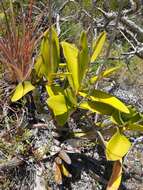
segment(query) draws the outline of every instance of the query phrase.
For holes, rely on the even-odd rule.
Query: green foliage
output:
[[[91,58],[91,62],[94,62],[96,60],[102,49],[106,39],[106,32],[102,32],[95,42],[93,42],[92,49],[93,54],[92,54]]]
[[[107,93],[100,90],[92,89],[90,86],[94,85],[94,83],[101,79],[110,75],[121,67],[114,67],[101,72],[99,76],[96,76],[90,79],[91,83],[90,83],[88,88],[83,86],[83,80],[86,80],[87,73],[89,69],[90,62],[95,62],[101,51],[105,42],[106,36],[106,32],[101,33],[97,39],[93,44],[93,49],[90,56],[86,32],[82,32],[80,38],[79,47],[73,44],[63,41],[61,44],[66,63],[61,68],[60,59],[60,46],[58,37],[54,28],[52,27],[44,33],[42,42],[41,43],[40,54],[35,64],[35,70],[37,75],[37,79],[43,80],[45,78],[47,79],[46,90],[49,96],[46,102],[53,113],[58,124],[62,127],[67,121],[71,114],[78,108],[88,110],[94,113],[96,113],[110,116],[112,122],[120,126],[125,126],[127,130],[143,129],[140,123],[137,127],[136,123],[139,119],[138,114],[134,113],[122,102],[117,98]],[[18,85],[11,100],[13,101],[17,101],[30,91],[34,89],[34,86],[29,82],[24,81]],[[57,78],[65,84],[62,88],[55,80]]]
[[[75,46],[75,45],[70,44],[66,42],[62,42],[62,46],[65,58],[66,58],[68,70],[71,74],[72,75],[68,77],[69,81],[69,82],[71,86],[76,92],[77,93],[81,86],[81,84],[87,70],[89,62],[89,53],[87,39],[86,34],[84,31],[81,35],[80,42],[80,46],[81,50],[78,50]]]
[[[96,17],[100,15],[97,9],[92,6],[92,0],[69,1],[60,13],[60,26],[61,32],[59,36],[54,28],[55,24],[52,26],[41,35],[36,33],[36,28],[32,14],[32,1],[22,1],[30,4],[27,13],[29,19],[23,15],[19,20],[19,11],[21,11],[21,0],[16,0],[12,1],[6,0],[3,5],[8,7],[8,11],[0,10],[0,22],[2,29],[0,32],[0,62],[2,66],[0,70],[8,72],[9,83],[15,84],[9,86],[12,93],[10,105],[10,112],[6,112],[2,120],[1,128],[6,128],[6,133],[1,133],[0,148],[8,160],[14,157],[27,157],[36,161],[41,162],[46,154],[51,154],[51,144],[38,147],[35,151],[31,144],[33,137],[31,132],[31,128],[36,126],[27,121],[28,112],[26,115],[26,124],[25,119],[24,111],[33,112],[38,117],[46,113],[47,120],[53,120],[54,128],[55,133],[59,132],[58,141],[68,140],[74,142],[75,147],[82,147],[90,148],[100,143],[104,149],[107,160],[114,161],[113,171],[107,187],[108,190],[117,189],[121,183],[122,171],[122,159],[128,152],[131,146],[131,142],[127,137],[130,131],[143,132],[143,115],[134,108],[125,104],[121,100],[109,93],[102,90],[102,83],[111,75],[121,69],[121,61],[117,60],[123,52],[128,50],[129,46],[126,42],[122,50],[115,45],[111,55],[117,59],[114,62],[110,60],[104,59],[104,52],[101,59],[98,58],[107,46],[107,33],[104,31],[100,33],[97,39],[93,40],[90,34],[92,27],[92,17]],[[73,162],[64,149],[62,150],[54,151],[54,155],[51,160],[54,160],[55,180],[57,184],[62,184],[62,177],[72,177],[67,167]],[[79,121],[78,131],[74,130],[72,125],[68,132],[67,122],[71,121],[79,114],[78,122],[81,118],[81,124]],[[120,5],[117,1],[107,1],[107,5],[114,11],[118,10]],[[96,5],[102,8],[105,6],[106,1],[98,0]],[[59,7],[66,1],[51,1]],[[100,73],[96,72],[100,64],[105,67]],[[50,133],[46,141],[53,140],[55,136]],[[123,1],[123,9],[127,7],[127,0]],[[45,122],[36,127],[45,127]],[[91,28],[87,29],[87,24],[89,26],[89,21]],[[13,126],[9,128],[8,121]],[[37,45],[37,38],[41,44]],[[31,109],[31,102],[35,107]],[[62,136],[66,130],[67,135]],[[79,19],[85,19],[84,23]],[[4,76],[1,73],[0,80]],[[84,27],[88,32],[83,31]],[[25,101],[18,101],[23,98]],[[0,89],[0,94],[4,92]],[[7,105],[5,110],[9,109]],[[35,59],[33,63],[33,55]],[[22,116],[19,120],[19,115]],[[30,129],[28,128],[30,123]]]
[[[122,158],[128,151],[131,146],[131,144],[129,140],[122,134],[118,131],[117,131],[108,142],[106,148],[106,154],[107,160],[111,160],[113,161],[122,159]]]
[[[112,95],[111,95],[99,90],[93,90],[90,94],[89,96],[88,95],[87,93],[81,92],[79,94],[84,97],[87,97],[93,101],[103,103],[106,105],[106,104],[111,106],[116,109],[122,111],[120,112],[129,113],[129,111],[127,107],[128,106],[124,106],[126,105],[124,104],[118,99]]]
[[[51,82],[52,78],[52,74],[57,72],[58,67],[60,60],[60,55],[59,42],[57,34],[53,28],[50,28],[49,30],[44,33],[43,39],[41,43],[41,51],[40,51],[42,59],[42,65],[44,68],[44,74],[47,79],[48,79],[49,83]]]
[[[23,82],[18,84],[11,99],[12,102],[16,102],[17,101],[27,94],[29,92],[35,89],[35,88],[31,83],[30,81],[25,81]]]

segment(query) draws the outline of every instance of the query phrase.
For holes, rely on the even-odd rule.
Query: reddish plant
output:
[[[32,18],[33,0],[30,0],[29,4],[29,8],[26,16],[23,12],[22,6],[21,8],[20,15],[19,17],[14,14],[12,2],[10,4],[10,10],[9,12],[6,10],[3,2],[1,2],[1,4],[5,17],[4,27],[3,29],[1,25],[2,32],[2,36],[0,38],[0,61],[8,73],[8,79],[13,82],[18,82],[23,81],[29,78],[33,65],[34,62],[32,56],[36,45],[38,40],[37,41],[37,36],[35,33],[36,28],[37,24],[33,22]],[[19,22],[17,19],[18,17],[20,20]]]

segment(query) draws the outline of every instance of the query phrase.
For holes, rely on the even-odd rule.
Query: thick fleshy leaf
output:
[[[70,111],[69,110],[63,114],[59,115],[58,115],[55,117],[58,125],[61,126],[62,126],[67,122],[70,115]]]
[[[49,96],[60,95],[64,94],[63,93],[63,89],[58,85],[46,85],[45,88],[46,86],[46,90]]]
[[[75,92],[78,92],[79,88],[80,89],[82,81],[85,75],[88,68],[88,67],[90,60],[89,55],[88,44],[87,39],[86,32],[82,32],[80,39],[80,50],[78,50],[76,46],[72,44],[65,42],[61,42],[62,46],[65,59],[66,59],[68,70],[68,71],[73,75],[68,77],[68,78],[70,85]]]
[[[24,81],[23,83],[23,87],[24,91],[23,92],[23,96],[29,92],[35,89],[35,88],[31,83],[30,81]]]
[[[112,115],[111,117],[111,121],[116,124],[119,125],[123,125],[124,124],[124,120],[123,122],[121,115],[121,112],[117,110],[115,110]]]
[[[46,85],[46,89],[49,96],[60,95],[64,95],[67,103],[68,106],[69,104],[69,107],[75,107],[77,104],[77,99],[75,95],[72,90],[73,89],[68,88],[64,89],[62,88],[58,85]]]
[[[130,111],[130,114],[122,113],[121,112],[121,117],[123,121],[127,123],[127,122],[134,123],[138,122],[143,119],[143,118],[142,114],[138,113],[138,111],[136,109],[129,106],[128,107]]]
[[[119,161],[115,161],[113,167],[112,174],[108,183],[106,190],[118,190],[121,183],[122,173],[122,160],[117,160]]]
[[[93,52],[91,58],[91,62],[94,62],[97,58],[99,54],[100,54],[106,39],[106,32],[105,31],[101,33],[97,39],[93,44]]]
[[[44,74],[46,71],[45,65],[43,64],[43,60],[41,56],[39,56],[36,61],[35,66],[34,64],[34,68],[38,77],[41,78]]]
[[[63,52],[67,62],[68,71],[73,75],[68,77],[68,78],[70,85],[73,89],[73,90],[78,91],[78,90],[80,86],[79,76],[78,72],[79,74],[78,58],[78,52],[79,52],[75,45],[65,42],[60,43],[62,44]]]
[[[89,65],[90,60],[88,46],[87,37],[86,32],[82,32],[80,39],[80,46],[81,50],[79,51],[78,58],[79,71],[78,69],[79,73],[77,74],[79,75],[80,85],[85,75]]]
[[[66,97],[68,103],[72,108],[77,106],[77,98],[73,91],[71,90],[73,89],[67,88],[64,90],[64,93]]]
[[[35,88],[31,83],[30,81],[25,81],[20,83],[17,85],[17,86],[11,99],[12,102],[15,102],[19,100],[20,99],[29,92],[35,89]]]
[[[114,108],[106,104],[99,102],[94,101],[90,102],[92,101],[86,101],[88,102],[83,102],[80,104],[80,108],[92,111],[93,112],[95,112],[99,114],[111,115],[113,113],[114,109]]]
[[[58,36],[54,28],[53,27],[51,28],[47,31],[46,32],[44,35],[41,45],[41,54],[45,68],[46,68],[45,72],[45,76],[46,76],[48,80],[51,80],[51,73],[56,73],[58,69],[58,66],[60,62],[60,50]]]
[[[63,126],[67,121],[71,112],[73,111],[74,107],[76,107],[77,101],[75,96],[71,89],[65,89],[65,90],[60,87],[61,86],[55,85],[46,85],[46,89],[50,97],[47,99],[47,103],[52,110],[54,114],[57,121],[58,125]]]
[[[129,106],[128,107],[128,108],[130,112],[129,114],[124,113],[116,110],[112,115],[111,120],[113,123],[120,125],[136,124],[140,122],[140,120],[141,122],[143,118],[141,114],[139,113],[134,109]]]
[[[122,159],[123,155],[124,157],[125,155],[128,151],[131,146],[131,144],[129,140],[122,134],[118,131],[111,137],[111,138],[107,144],[106,149],[106,156],[107,160],[111,160],[114,161]]]
[[[64,176],[69,177],[71,177],[71,175],[64,165],[62,163],[61,168],[61,170]]]
[[[47,103],[48,105],[52,110],[55,116],[58,116],[66,113],[67,111],[68,113],[68,106],[64,95],[55,95],[53,96],[52,96],[47,99]]]
[[[11,99],[12,102],[15,102],[23,97],[23,93],[24,89],[23,88],[23,84],[21,83],[19,83],[16,87],[15,91]]]
[[[122,67],[120,66],[116,66],[118,67],[115,67],[107,69],[101,73],[100,77],[97,76],[97,75],[91,78],[90,80],[91,84],[95,83],[96,81],[102,79],[102,78],[110,76],[112,74],[117,71]]]
[[[127,124],[126,128],[127,130],[138,131],[142,132],[143,130],[143,125],[135,124]]]
[[[130,113],[130,112],[127,106],[118,99],[112,95],[108,94],[105,92],[98,90],[93,90],[93,91],[90,95],[90,96],[87,94],[83,92],[79,92],[79,93],[81,96],[90,98],[91,100],[107,104],[122,112],[129,113]]]

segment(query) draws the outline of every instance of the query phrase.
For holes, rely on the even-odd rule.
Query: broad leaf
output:
[[[82,32],[80,39],[80,50],[78,50],[76,46],[72,44],[65,42],[61,42],[62,46],[65,59],[66,59],[68,70],[68,71],[73,75],[68,77],[68,78],[70,85],[75,92],[77,93],[81,86],[82,82],[83,79],[85,75],[88,68],[89,62],[90,62],[88,46],[87,37],[85,32]]]
[[[57,116],[61,115],[67,112],[68,112],[68,107],[65,96],[63,95],[56,95],[52,96],[47,99],[47,103],[49,107],[53,110],[54,115]]]
[[[134,109],[129,106],[128,107],[128,108],[130,112],[129,114],[124,113],[116,110],[115,113],[114,111],[111,117],[111,121],[116,124],[121,125],[125,125],[123,126],[127,125],[126,126],[134,124],[136,125],[136,124],[141,122],[143,118],[141,114],[139,113]]]
[[[93,90],[93,92],[89,95],[83,92],[79,92],[79,93],[81,96],[90,98],[91,100],[107,104],[118,110],[122,112],[129,113],[130,113],[129,110],[125,104],[123,103],[118,99],[112,95],[108,94],[105,92],[98,90]]]
[[[89,53],[87,38],[87,36],[85,32],[82,32],[80,39],[80,46],[81,50],[79,52],[78,57],[79,73],[78,72],[80,83],[79,81],[80,85],[85,75],[89,65],[90,60]]]
[[[43,63],[46,69],[45,71],[45,75],[50,82],[51,79],[51,73],[56,73],[58,69],[58,66],[60,62],[60,50],[58,37],[56,32],[53,27],[49,29],[44,35],[41,45],[41,54],[43,61]]]
[[[39,56],[36,61],[35,66],[34,64],[34,68],[38,77],[41,78],[44,74],[46,71],[45,65],[43,64],[43,60],[41,56]]]
[[[63,52],[67,62],[68,71],[73,75],[68,77],[68,78],[70,85],[73,89],[74,90],[77,92],[80,86],[79,73],[78,58],[78,50],[75,45],[65,42],[60,43],[62,44]]]
[[[121,68],[121,66],[116,66],[118,67],[115,67],[107,69],[101,73],[100,77],[97,76],[97,75],[91,78],[90,80],[91,84],[95,83],[96,81],[101,79],[105,77],[107,77],[115,72]]]
[[[139,113],[138,113],[136,109],[131,107],[132,106],[128,106],[129,111],[130,109],[130,114],[122,113],[121,112],[121,117],[123,121],[127,123],[128,122],[133,123],[138,122],[143,119],[143,116]]]
[[[58,85],[46,85],[45,88],[46,86],[46,90],[49,96],[60,95],[64,94],[63,93],[63,89]]]
[[[111,115],[113,113],[114,109],[114,108],[106,104],[99,102],[94,101],[90,102],[92,101],[86,101],[88,102],[83,102],[80,104],[80,108],[92,111],[93,112],[95,112],[99,114]]]
[[[97,39],[93,44],[93,52],[91,58],[91,62],[94,62],[97,58],[99,54],[100,54],[106,39],[106,32],[102,32]]]
[[[52,110],[56,119],[58,124],[61,126],[63,126],[67,121],[71,112],[73,111],[73,105],[66,96],[65,92],[64,91],[60,89],[62,91],[53,91],[57,89],[51,89],[47,86],[48,87],[47,89],[50,96],[47,100],[47,103],[48,105]]]
[[[111,160],[113,161],[120,160],[128,151],[131,145],[130,141],[122,134],[118,131],[112,136],[112,137],[107,144],[106,149],[106,156],[107,160]]]
[[[116,124],[119,125],[123,125],[124,124],[124,120],[123,122],[121,115],[121,112],[117,110],[115,110],[112,115],[111,117],[111,121]]]
[[[70,110],[67,112],[66,112],[63,114],[55,116],[57,123],[59,126],[63,126],[67,121],[70,115]]]
[[[126,128],[127,130],[138,131],[142,132],[143,130],[143,125],[135,124],[127,124]]]
[[[64,165],[63,163],[61,166],[61,170],[64,176],[69,177],[71,177],[71,175]]]
[[[77,98],[73,91],[71,90],[73,89],[67,88],[64,90],[64,93],[66,97],[68,104],[72,107],[76,107],[77,105]]]
[[[108,183],[106,190],[118,190],[121,183],[122,173],[122,161],[120,160],[116,161],[115,160],[113,167],[112,174]]]
[[[29,92],[35,89],[35,88],[31,83],[30,81],[25,81],[20,83],[17,85],[17,86],[11,99],[12,102],[15,102],[19,100],[20,99]]]

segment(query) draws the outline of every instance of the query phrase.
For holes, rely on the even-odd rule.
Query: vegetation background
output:
[[[143,0],[44,0],[1,0],[0,3],[0,189],[5,190],[13,190],[80,189],[82,190],[87,189],[91,190],[105,189],[112,190],[116,189],[139,190],[143,189],[143,144],[143,119],[142,115],[143,111],[143,23]],[[111,179],[111,173],[116,179],[117,175],[113,169],[114,162],[106,160],[102,144],[98,143],[96,139],[92,137],[91,122],[82,117],[89,114],[89,119],[101,127],[99,131],[107,141],[115,132],[114,124],[105,123],[109,117],[88,111],[77,109],[71,116],[64,126],[57,129],[53,115],[46,103],[47,93],[44,86],[46,82],[42,79],[36,78],[34,66],[40,53],[41,42],[46,31],[52,24],[57,32],[59,41],[66,41],[79,47],[79,39],[83,30],[87,31],[88,43],[89,49],[96,38],[104,31],[108,34],[101,52],[97,59],[90,65],[87,79],[84,82],[87,86],[90,78],[96,75],[100,78],[100,73],[111,68],[121,67],[120,69],[108,76],[102,78],[95,84],[95,88],[108,92],[117,97],[128,105],[132,105],[136,109],[135,114],[138,115],[138,120],[134,125],[135,130],[126,130],[125,134],[132,143],[131,148],[123,160],[122,169],[122,183],[116,187],[109,187],[109,181],[113,183],[115,179]],[[31,78],[32,84],[39,86],[32,92],[30,92],[18,102],[11,102],[11,98],[16,85],[27,78]],[[62,161],[62,169],[54,172],[53,165]],[[18,69],[21,69],[19,62],[22,58],[24,64],[20,75]],[[61,47],[61,63],[66,62]],[[55,79],[57,83],[63,84],[59,79]],[[84,137],[76,136],[84,132]],[[18,50],[16,45],[19,41],[20,45]],[[108,125],[106,129],[100,124],[104,125]],[[72,151],[66,151],[72,147]],[[122,128],[122,124],[116,126],[118,126]],[[8,58],[8,65],[6,61]]]

